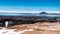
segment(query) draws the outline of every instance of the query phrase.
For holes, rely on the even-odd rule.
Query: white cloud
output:
[[[3,12],[8,13],[39,13],[44,11],[0,11],[0,12],[5,13]],[[45,11],[43,12],[52,13],[60,13],[60,11]]]
[[[0,11],[1,12],[12,13],[39,13],[39,11]]]

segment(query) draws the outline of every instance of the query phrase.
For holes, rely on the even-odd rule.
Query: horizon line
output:
[[[60,13],[60,11],[0,11],[0,13],[39,13],[43,12],[50,13]]]

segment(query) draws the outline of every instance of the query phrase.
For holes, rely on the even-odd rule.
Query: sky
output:
[[[12,13],[17,12],[22,13],[20,12],[25,13],[37,13],[42,11],[49,12],[54,12],[52,13],[56,12],[54,13],[60,13],[60,0],[0,0],[0,12],[14,12]]]

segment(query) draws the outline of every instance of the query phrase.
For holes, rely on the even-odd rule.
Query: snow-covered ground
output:
[[[14,31],[17,29],[11,29],[3,28],[0,30],[0,34],[21,34],[27,31],[35,31],[32,29],[23,30],[18,32]]]

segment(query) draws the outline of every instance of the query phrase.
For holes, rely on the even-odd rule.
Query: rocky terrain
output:
[[[55,23],[44,22],[42,23],[38,22],[34,24],[27,24],[17,25],[6,28],[4,28],[0,29],[0,34],[60,34],[60,23],[57,23],[53,22]]]

